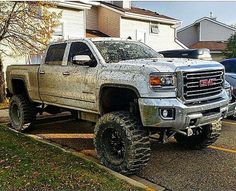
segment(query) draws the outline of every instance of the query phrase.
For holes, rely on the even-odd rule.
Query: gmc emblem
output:
[[[210,86],[215,85],[215,81],[218,79],[204,79],[199,81],[199,86],[202,87],[206,87]]]

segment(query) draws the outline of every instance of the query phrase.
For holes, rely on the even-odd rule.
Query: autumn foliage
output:
[[[0,49],[1,53],[8,54],[5,50],[6,47],[9,51],[9,47],[15,54],[19,53],[23,54],[32,53],[37,53],[40,51],[44,50],[47,44],[51,38],[51,36],[55,27],[58,26],[61,14],[49,10],[56,5],[46,2],[0,2],[0,44],[1,48]]]

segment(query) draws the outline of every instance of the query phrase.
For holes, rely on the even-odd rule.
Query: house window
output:
[[[159,34],[159,25],[157,24],[150,24],[150,32],[154,34]]]
[[[63,36],[63,24],[62,23],[54,29],[53,37],[54,36]]]

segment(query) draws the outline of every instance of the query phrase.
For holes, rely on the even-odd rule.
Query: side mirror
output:
[[[73,63],[75,64],[82,65],[86,65],[87,62],[88,64],[91,60],[91,58],[87,55],[77,55],[73,57]]]

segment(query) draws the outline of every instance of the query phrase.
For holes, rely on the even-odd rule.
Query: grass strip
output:
[[[29,137],[11,131],[4,125],[0,125],[0,189],[5,191],[10,190],[66,190],[110,190],[108,191],[117,190],[128,191],[137,190],[142,190],[126,183],[126,182],[115,177],[105,170],[101,168],[92,162],[90,162],[54,147],[37,141]]]

